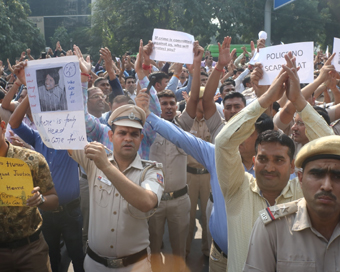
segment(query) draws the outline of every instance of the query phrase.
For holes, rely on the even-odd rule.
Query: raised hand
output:
[[[232,60],[236,52],[236,49],[232,49],[234,50],[230,53],[230,45],[232,38],[228,36],[224,38],[222,45],[219,42],[218,44],[219,50],[219,54],[218,63],[219,65],[224,67],[225,66]]]
[[[84,149],[86,157],[91,160],[93,160],[96,165],[99,169],[103,171],[106,168],[111,166],[112,165],[108,159],[107,154],[105,150],[105,148],[103,144],[93,141],[95,142],[88,143],[85,147]]]
[[[317,79],[318,80],[320,80],[320,84],[323,82],[330,80],[331,78],[335,78],[337,75],[337,71],[336,73],[335,68],[331,63],[335,55],[335,53],[333,53],[327,60],[324,64],[322,68],[320,69],[320,73]]]
[[[153,42],[149,40],[148,44],[143,47],[143,54],[144,62],[146,65],[150,65],[150,55],[152,54],[153,48]]]
[[[194,63],[197,62],[201,63],[204,52],[204,48],[201,46],[200,46],[198,41],[196,41],[195,40],[193,49],[194,53]]]
[[[135,99],[135,101],[136,105],[144,110],[147,117],[150,113],[149,107],[150,99],[150,94],[149,96],[146,92],[145,94],[146,88],[144,88],[140,90],[140,91],[137,95]]]
[[[82,73],[90,74],[91,68],[91,64],[85,61],[85,59],[84,59],[80,49],[78,46],[74,45],[73,47],[74,51],[74,54],[78,57],[79,63],[80,68]]]
[[[12,67],[13,68],[13,72],[21,82],[22,84],[26,85],[25,71],[24,70],[27,65],[27,59],[26,61],[22,61]]]
[[[258,53],[260,48],[265,48],[265,41],[267,40],[263,39],[258,39],[257,42],[257,51]]]
[[[299,77],[297,73],[298,70],[296,66],[296,62],[295,58],[291,58],[287,55],[285,55],[285,59],[287,63],[286,65],[282,65],[283,69],[287,75],[288,77],[286,83],[286,95],[289,100],[295,105],[296,101],[301,99],[305,100],[302,94],[301,93]],[[299,110],[298,107],[297,110]]]
[[[111,69],[113,69],[112,58],[111,52],[106,46],[105,48],[101,48],[99,52],[100,52],[100,55],[105,62],[106,70]]]

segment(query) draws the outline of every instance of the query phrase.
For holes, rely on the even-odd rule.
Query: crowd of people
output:
[[[184,64],[152,60],[153,43],[140,41],[138,53],[135,57],[128,52],[120,59],[114,58],[108,48],[101,48],[99,61],[95,64],[89,55],[83,56],[79,46],[65,52],[58,41],[55,49],[42,54],[41,58],[56,58],[72,55],[78,56],[80,70],[86,131],[88,144],[83,150],[59,150],[46,146],[35,124],[30,107],[24,70],[28,61],[34,61],[29,49],[23,53],[15,65],[1,63],[0,96],[0,156],[22,159],[30,168],[34,186],[25,206],[0,206],[0,271],[60,271],[60,245],[64,242],[75,271],[188,271],[186,259],[190,252],[196,229],[196,210],[200,208],[202,235],[201,251],[209,260],[209,272],[269,271],[338,271],[340,260],[340,121],[340,76],[332,64],[335,54],[329,56],[320,51],[314,57],[314,81],[309,84],[300,84],[296,59],[290,52],[286,56],[281,71],[271,85],[258,85],[264,73],[261,63],[249,64],[249,60],[265,45],[265,39],[258,40],[256,46],[251,41],[251,53],[244,49],[237,57],[236,50],[230,50],[231,38],[226,36],[219,46],[219,55],[217,60],[196,41],[193,46],[193,64]],[[39,84],[39,98],[44,111],[67,110],[67,101],[59,80],[58,69],[45,69]],[[165,268],[162,253],[165,224],[167,224],[172,252],[170,266]]]

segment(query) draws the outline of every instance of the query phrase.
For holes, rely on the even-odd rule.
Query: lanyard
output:
[[[270,207],[271,206],[268,201],[264,198],[261,190],[260,191],[260,195],[266,202],[267,207]]]

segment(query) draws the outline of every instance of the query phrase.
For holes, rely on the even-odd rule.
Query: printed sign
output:
[[[28,165],[23,161],[19,159],[10,158],[4,157],[0,157],[0,206],[26,206],[26,200],[32,196],[31,192],[34,187],[30,169]]]
[[[294,57],[296,57],[296,64],[300,69],[298,73],[300,79],[300,83],[309,83],[313,82],[314,78],[313,46],[313,42],[305,42],[301,43],[297,43],[280,45],[263,48],[259,50],[258,62],[260,62],[263,66],[263,78],[259,81],[259,85],[270,85],[282,69],[282,64],[287,64],[284,55],[291,51]]]
[[[162,61],[174,62],[188,64],[192,64],[194,55],[193,50],[194,37],[192,35],[182,32],[169,30],[159,29],[154,29],[152,40],[154,47],[152,53],[150,57],[155,60]]]
[[[78,57],[74,56],[66,57],[29,61],[25,71],[29,100],[34,122],[45,145],[51,148],[58,149],[83,149],[87,142],[86,138],[85,121],[83,107],[83,100]]]
[[[338,38],[334,38],[333,47],[333,53],[337,53],[336,54],[333,59],[332,61],[332,65],[334,65],[334,66],[336,70],[336,71],[340,72],[340,39]]]

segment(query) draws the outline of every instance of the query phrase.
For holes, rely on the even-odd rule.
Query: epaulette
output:
[[[330,124],[330,126],[334,127],[335,125],[339,124],[340,120],[340,119],[339,119],[335,121]]]
[[[299,200],[297,200],[291,202],[273,206],[267,208],[260,211],[259,213],[260,217],[264,224],[265,225],[275,220],[297,212],[298,208],[298,204],[297,204]]]
[[[148,166],[153,166],[157,168],[161,169],[163,168],[163,164],[155,161],[141,159],[142,163],[146,164]]]
[[[340,119],[337,120],[333,122],[332,122],[330,126],[331,126],[333,130],[336,135],[340,135]]]

